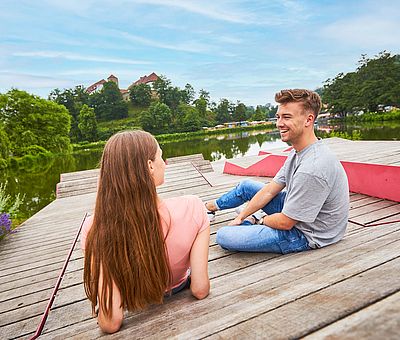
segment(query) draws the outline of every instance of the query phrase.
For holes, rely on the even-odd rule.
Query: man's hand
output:
[[[243,220],[239,215],[234,219],[235,220],[230,221],[228,225],[233,226],[242,224]]]

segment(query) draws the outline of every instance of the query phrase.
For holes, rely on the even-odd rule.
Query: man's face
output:
[[[294,102],[280,105],[276,115],[277,120],[276,125],[279,130],[281,136],[281,140],[285,142],[289,142],[293,145],[299,142],[303,136],[306,130],[306,126],[310,124],[306,122],[310,115],[305,112],[301,103]]]

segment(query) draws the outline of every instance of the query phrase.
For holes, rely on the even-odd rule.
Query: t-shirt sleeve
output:
[[[193,196],[193,217],[198,227],[198,233],[202,232],[204,230],[209,227],[210,223],[207,214],[205,207],[205,205],[197,196]]]
[[[286,198],[282,213],[294,220],[309,223],[314,222],[330,192],[330,190],[325,180],[305,173],[297,173],[293,178],[292,188]]]
[[[285,162],[283,165],[274,177],[273,180],[275,182],[278,184],[282,185],[286,185],[285,169],[286,161]]]
[[[89,231],[92,225],[93,221],[93,215],[88,217],[87,217],[82,227],[81,234],[80,243],[81,241],[81,248],[84,252],[85,249],[86,239]]]

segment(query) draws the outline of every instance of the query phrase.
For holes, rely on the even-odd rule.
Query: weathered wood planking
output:
[[[240,323],[244,320],[252,319],[256,314],[268,311],[273,312],[279,305],[283,306],[303,296],[307,296],[314,291],[320,291],[322,287],[330,287],[333,283],[341,282],[346,278],[374,267],[381,261],[394,256],[393,251],[398,245],[399,241],[392,245],[393,236],[398,236],[400,224],[374,236],[366,230],[356,237],[345,239],[342,245],[338,244],[334,246],[322,249],[318,252],[313,252],[271,257],[271,254],[238,254],[239,259],[243,256],[265,256],[265,260],[242,268],[237,264],[238,269],[217,277],[212,283],[212,293],[208,299],[200,301],[194,301],[187,292],[181,294],[174,299],[169,300],[165,305],[152,308],[142,313],[135,313],[128,317],[124,329],[115,337],[130,337],[137,333],[142,338],[156,336],[162,337],[197,338],[213,334],[217,331]],[[101,335],[94,320],[87,323],[88,330],[78,336],[84,338],[92,338]],[[375,243],[376,236],[380,236],[378,244],[380,252],[368,257],[362,255],[372,251],[368,248],[370,242]],[[63,313],[68,313],[59,308],[52,316],[53,322],[57,322],[59,327],[63,327]],[[88,301],[82,300],[79,306],[70,306],[65,308],[74,308],[68,312],[77,316],[76,311],[80,309],[88,309]],[[54,337],[58,334],[68,336],[74,334],[72,330],[61,329],[53,334],[49,333],[49,337]],[[181,304],[186,304],[192,300],[184,309]],[[318,280],[312,280],[314,274]],[[336,266],[332,271],[332,264]]]
[[[397,291],[391,295],[386,294],[381,296],[389,296],[381,300],[376,299],[377,302],[367,307],[316,332],[311,334],[305,338],[309,340],[325,338],[334,339],[376,339],[378,333],[380,338],[388,340],[392,339],[395,340],[399,339],[400,319],[398,315],[400,308],[400,292]],[[374,271],[374,278],[367,274],[369,278],[374,280],[378,288],[372,292],[387,290],[389,291],[398,285],[399,280],[393,280],[397,277],[391,273],[400,271],[398,261],[392,261],[386,264]],[[357,289],[352,295],[353,299],[361,298],[366,294],[361,289]],[[381,278],[380,274],[388,278],[387,285],[380,285]],[[392,268],[394,272],[389,272]],[[366,293],[372,295],[370,291]],[[387,316],[392,314],[392,318]],[[348,287],[349,292],[352,288]],[[387,269],[386,272],[381,269]]]
[[[335,330],[328,325],[339,325],[341,337],[357,333],[362,324],[354,320],[351,327],[343,321],[359,313],[364,320],[368,320],[371,308],[400,291],[395,276],[388,279],[389,273],[398,272],[400,249],[399,243],[400,225],[396,223],[367,228],[350,223],[344,240],[337,244],[317,251],[289,255],[238,253],[227,252],[215,244],[215,232],[234,217],[234,211],[219,212],[211,228],[209,265],[212,288],[210,296],[203,301],[195,301],[187,290],[166,301],[163,306],[154,306],[145,312],[129,314],[120,333],[112,336],[122,338],[165,338],[169,337],[188,338],[211,337],[232,338],[293,338],[307,335],[334,334]],[[44,310],[64,259],[84,213],[93,210],[95,196],[94,192],[83,195],[58,199],[23,224],[19,232],[0,244],[0,316],[1,338],[25,337],[33,334]],[[85,297],[82,282],[82,254],[77,244],[45,328],[44,338],[92,338],[103,337],[90,313],[90,307]],[[242,178],[209,173],[203,176],[189,162],[167,165],[166,185],[158,191],[163,198],[185,194],[197,194],[204,200],[214,199],[231,188]],[[357,194],[350,194],[351,205],[350,210],[351,220],[358,223],[392,222],[400,219],[400,207],[398,203]],[[377,305],[376,309],[382,312],[380,322],[393,331],[399,332],[399,326],[390,321],[389,308]],[[89,171],[80,174],[69,174],[62,181],[78,181],[83,178],[93,181],[99,170]],[[351,155],[351,142],[333,138],[327,142]],[[386,160],[395,159],[396,153],[387,149]],[[209,182],[216,183],[221,179],[224,184],[210,187]],[[331,309],[323,301],[336,302]],[[365,150],[373,148],[373,144],[367,142]],[[375,338],[380,334],[372,329]],[[392,333],[381,333],[389,337]]]

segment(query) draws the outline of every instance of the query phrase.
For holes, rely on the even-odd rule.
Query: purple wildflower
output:
[[[12,222],[10,218],[10,214],[6,213],[2,213],[1,215],[0,213],[0,236],[1,236],[5,234],[11,233],[11,226]]]

